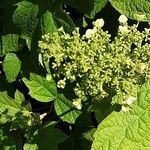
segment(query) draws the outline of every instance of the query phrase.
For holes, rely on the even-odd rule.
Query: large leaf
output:
[[[138,93],[138,98],[136,103],[132,106],[130,111],[124,112],[123,111],[119,112],[114,112],[110,115],[99,125],[97,130],[94,136],[96,138],[95,139],[92,146],[92,150],[121,150],[149,150],[150,148],[150,98],[150,81],[146,82]]]
[[[86,17],[93,18],[94,18],[95,14],[97,13],[107,4],[108,0],[64,0],[64,2],[70,5],[75,8],[81,12],[82,12],[84,13]]]
[[[66,98],[65,97],[63,94],[59,94],[61,95],[58,95],[54,102],[55,108],[55,110],[57,114],[62,120],[67,122],[70,123],[75,123],[75,121],[79,116],[81,112],[75,109],[74,107],[68,99]]]
[[[11,82],[15,81],[17,76],[19,72],[21,67],[21,63],[17,56],[15,55],[17,54],[9,53],[7,54],[6,55],[6,56],[3,62],[3,69],[5,73],[7,81],[10,82]]]
[[[150,1],[148,0],[109,0],[114,8],[122,14],[123,14],[132,19],[143,21],[150,21]],[[146,16],[144,18],[140,20],[140,16],[138,15],[142,15]]]
[[[23,80],[26,85],[29,89],[29,93],[31,96],[32,97],[39,101],[44,102],[48,102],[54,100],[54,99],[57,95],[57,89],[56,85],[54,81],[49,81],[42,77],[38,75],[32,73],[31,75],[30,73],[30,80],[28,80],[24,78]]]
[[[19,50],[19,45],[18,47],[19,43],[18,45],[19,36],[15,34],[9,34],[5,35],[1,37],[0,46],[0,56],[2,56],[7,53],[12,52],[20,51]]]
[[[26,1],[22,1],[22,2],[17,3],[17,8],[14,12],[13,17],[13,21],[15,24],[19,29],[21,33],[22,37],[27,38],[27,39],[32,36],[34,32],[36,27],[37,27],[38,21],[37,15],[38,13],[38,5],[34,3]]]
[[[26,144],[24,146],[24,150],[38,150],[36,149],[41,150],[58,150],[58,145],[56,144],[63,142],[67,137],[63,132],[58,129],[54,128],[54,127],[56,123],[55,122],[51,122],[49,123],[45,126],[43,128],[39,129],[38,134],[35,135],[35,136],[31,134],[30,140],[31,139],[33,140],[31,141],[28,140]]]

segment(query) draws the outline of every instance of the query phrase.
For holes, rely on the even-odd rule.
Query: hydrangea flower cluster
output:
[[[116,93],[124,93],[125,95],[132,96],[136,95],[137,88],[144,83],[147,78],[150,78],[150,30],[146,29],[143,31],[138,31],[137,27],[136,25],[128,26],[126,16],[123,15],[118,19],[120,24],[117,35],[113,41],[110,40],[111,35],[107,31],[103,31],[104,19],[99,19],[93,22],[93,29],[88,29],[82,37],[79,33],[79,29],[77,28],[73,31],[71,35],[67,33],[61,28],[51,36],[48,34],[42,36],[42,40],[39,41],[40,53],[42,55],[43,61],[48,62],[52,58],[53,62],[51,68],[53,71],[53,77],[56,77],[60,79],[57,84],[58,88],[65,88],[66,84],[66,81],[73,82],[77,85],[74,89],[77,96],[81,99],[85,96],[89,96],[94,97],[99,95],[103,98],[109,95],[112,91]]]

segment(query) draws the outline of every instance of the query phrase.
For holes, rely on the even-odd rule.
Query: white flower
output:
[[[43,66],[41,67],[44,67],[42,56],[41,52],[40,54],[39,52],[38,59],[39,63]]]
[[[127,26],[121,26],[120,24],[119,28],[120,32],[124,34],[128,33],[129,31]]]
[[[128,105],[131,105],[136,99],[137,101],[137,98],[133,96],[129,96],[126,102],[127,102]]]
[[[128,19],[125,15],[121,15],[118,20],[120,24],[125,25],[127,23]]]
[[[81,99],[77,99],[79,98],[75,99],[72,103],[78,110],[81,110],[82,106]]]
[[[120,109],[124,112],[128,112],[126,111],[132,110],[130,108],[123,105],[122,104],[122,109]]]
[[[93,25],[98,28],[100,28],[104,26],[104,20],[102,19],[97,19],[94,23],[93,21]]]
[[[65,80],[66,81],[65,77],[63,80],[59,80],[57,83],[57,87],[60,88],[64,89],[66,84]]]
[[[94,37],[94,35],[96,31],[93,29],[87,29],[85,35],[86,38],[91,38],[93,35]]]

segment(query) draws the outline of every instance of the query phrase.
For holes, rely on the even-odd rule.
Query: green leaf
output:
[[[63,25],[63,29],[64,28],[66,32],[72,32],[74,30],[75,26],[72,20],[65,12],[60,9],[61,10],[59,10],[54,13],[53,14],[53,20],[54,20],[57,27],[58,28],[62,27]]]
[[[86,17],[93,18],[94,18],[94,17],[96,14],[97,13],[107,4],[108,0],[79,0],[81,1],[77,0],[64,0],[64,2],[68,4],[69,5],[70,5],[75,8],[81,12],[82,12],[84,13]]]
[[[16,55],[17,54],[9,53],[7,54],[6,55],[6,56],[3,62],[3,69],[5,73],[7,81],[10,82],[11,82],[15,81],[17,76],[20,71],[21,66],[21,62],[20,61]]]
[[[133,104],[130,111],[124,112],[123,111],[119,112],[114,112],[111,114],[99,125],[97,130],[94,136],[94,141],[92,146],[92,150],[118,150],[116,149],[125,150],[146,150],[150,149],[150,129],[149,131],[150,123],[150,81],[149,79],[142,87],[138,93],[138,97],[137,102]]]
[[[138,20],[141,21],[150,21],[150,1],[148,0],[109,0],[113,7],[122,14],[123,14],[132,19]],[[144,15],[144,18],[142,19],[137,19],[141,16],[138,15]]]
[[[63,94],[59,94],[55,100],[54,102],[55,110],[57,114],[62,120],[67,122],[70,123],[75,123],[75,121],[79,116],[81,112],[75,109],[74,107],[68,99],[66,98],[65,97]]]
[[[16,90],[15,95],[15,99],[19,104],[20,102],[20,104],[24,110],[27,110],[31,112],[32,110],[31,103],[30,105],[29,101],[25,101],[25,97],[24,97],[23,93],[19,92],[21,91]]]
[[[14,24],[18,27],[21,33],[21,36],[28,39],[29,38],[32,36],[36,28],[38,23],[38,19],[37,17],[38,13],[38,9],[39,9],[37,4],[31,2],[25,1],[23,1],[16,4],[18,6],[16,10],[14,12],[13,16],[13,20]]]
[[[106,116],[110,114],[112,110],[111,111],[112,107],[110,106],[112,106],[108,100],[95,99],[94,98],[92,107],[95,114],[95,116],[98,122],[100,123]]]
[[[45,10],[47,11],[43,14],[41,21],[42,21],[42,26],[41,24],[42,30],[42,34],[50,33],[51,34],[57,30],[56,26],[55,26],[52,14],[49,10]]]
[[[57,144],[63,142],[67,137],[63,132],[58,129],[54,128],[56,123],[55,122],[51,122],[49,123],[45,126],[43,128],[39,129],[38,134],[36,134],[35,136],[33,135],[32,134],[30,138],[33,140],[31,141],[27,141],[24,146],[24,150],[31,150],[30,148],[32,148],[32,150],[36,150],[38,146],[38,150],[51,150],[49,149],[54,150],[58,150],[58,148]]]
[[[109,0],[94,0],[94,6],[90,13],[85,14],[85,16],[90,18],[94,18],[95,15],[100,11],[101,11],[102,8],[105,7],[108,1]]]
[[[48,102],[54,100],[54,99],[57,95],[57,89],[56,85],[54,81],[49,81],[42,77],[33,73],[31,73],[30,76],[30,80],[28,80],[24,78],[23,79],[24,82],[29,89],[29,93],[31,96],[32,97],[39,101],[44,102]]]
[[[8,34],[6,35],[5,35],[1,37],[0,46],[0,56],[2,56],[10,52],[14,52],[19,51],[18,40],[19,40],[19,36],[15,34]]]
[[[1,124],[8,122],[11,117],[15,116],[15,114],[21,111],[22,109],[23,111],[23,108],[21,104],[15,100],[8,96],[6,92],[0,92],[0,123],[3,123]],[[24,111],[26,111],[25,109]]]

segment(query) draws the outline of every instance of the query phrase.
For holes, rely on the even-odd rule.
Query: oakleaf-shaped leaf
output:
[[[29,89],[29,93],[31,96],[32,97],[39,101],[44,102],[48,102],[54,100],[54,99],[57,95],[57,89],[56,85],[54,81],[49,81],[42,77],[33,73],[31,74],[30,75],[30,80],[28,80],[24,78],[23,80],[26,85]]]
[[[132,19],[138,20],[141,21],[150,21],[150,1],[148,0],[109,0],[113,7],[122,14],[123,14]]]
[[[150,97],[150,81],[149,79],[142,87],[138,93],[138,97],[137,102],[135,102],[131,108],[131,110],[126,112],[120,111],[122,112],[114,112],[111,114],[105,119],[100,124],[94,136],[94,141],[92,145],[92,150],[143,150],[149,150],[150,148]]]
[[[56,123],[55,122],[51,122],[49,123],[45,126],[43,128],[39,129],[38,134],[36,134],[35,136],[33,135],[30,136],[34,136],[29,138],[33,140],[31,141],[27,141],[27,142],[24,146],[24,150],[31,150],[32,147],[32,150],[37,150],[37,146],[38,148],[38,150],[58,150],[58,145],[57,147],[58,143],[59,143],[63,142],[67,137],[63,132],[58,129],[54,128],[54,127]]]
[[[74,107],[68,99],[66,98],[65,97],[63,94],[59,94],[61,95],[58,95],[54,102],[55,110],[57,114],[62,120],[67,122],[70,123],[75,123],[75,121],[79,116],[81,112],[74,108]]]
[[[17,54],[9,53],[7,54],[6,55],[6,56],[3,62],[3,69],[5,73],[7,81],[10,82],[11,82],[15,81],[18,74],[20,70],[21,66],[21,62],[16,55]]]
[[[17,26],[20,31],[22,36],[27,39],[32,36],[33,32],[34,32],[36,27],[37,27],[38,21],[38,16],[37,18],[38,10],[39,10],[38,5],[33,2],[25,1],[23,1],[16,4],[18,6],[13,15],[13,21],[16,26]]]

